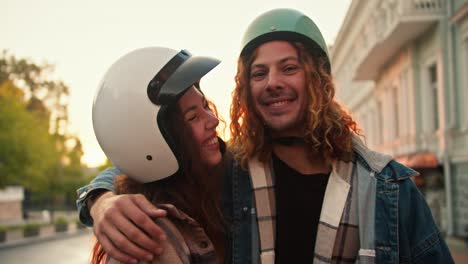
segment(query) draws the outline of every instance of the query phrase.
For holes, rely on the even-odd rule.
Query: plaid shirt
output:
[[[353,142],[355,153],[373,165],[366,169],[358,166],[355,157],[350,162],[336,161],[332,164],[332,171],[327,186],[322,207],[316,240],[314,263],[354,263],[358,260],[365,263],[373,263],[375,259],[375,251],[373,243],[373,231],[374,226],[372,213],[360,213],[370,201],[375,201],[375,188],[372,192],[372,181],[375,181],[374,174],[380,171],[391,161],[391,157],[368,150],[359,139],[355,138]],[[274,175],[271,162],[268,164],[264,164],[254,158],[249,161],[249,168],[254,192],[257,214],[257,220],[260,238],[260,260],[262,264],[273,264],[275,259],[276,209]],[[370,235],[364,235],[363,232],[370,232]],[[365,198],[358,195],[366,193]],[[370,205],[372,212],[374,207]]]
[[[162,255],[155,257],[152,262],[140,261],[139,264],[156,264],[160,263],[163,264],[167,263],[176,264],[216,264],[216,254],[214,246],[203,229],[198,222],[171,204],[159,204],[158,207],[167,211],[168,216],[164,218],[159,218],[154,221],[163,229],[168,239],[163,242],[164,251]],[[106,264],[116,264],[121,263],[113,259],[108,259]]]

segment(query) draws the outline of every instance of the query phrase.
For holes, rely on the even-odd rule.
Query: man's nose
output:
[[[268,75],[267,85],[267,89],[273,90],[280,89],[283,87],[282,82],[283,82],[282,77],[278,72],[274,71],[270,71]]]

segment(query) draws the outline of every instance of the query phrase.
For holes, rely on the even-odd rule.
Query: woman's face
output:
[[[192,139],[199,156],[202,163],[208,166],[214,166],[220,163],[222,157],[219,149],[219,145],[217,137],[216,128],[219,123],[219,121],[209,106],[208,102],[200,91],[193,86],[178,100],[178,106],[185,126],[189,128],[193,138]]]

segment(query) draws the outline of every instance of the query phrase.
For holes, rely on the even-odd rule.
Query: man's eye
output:
[[[251,75],[251,78],[256,79],[260,79],[265,76],[265,72],[263,71],[255,71],[257,72],[253,72]]]

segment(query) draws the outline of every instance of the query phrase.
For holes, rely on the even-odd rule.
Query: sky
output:
[[[94,135],[91,118],[92,104],[98,84],[108,67],[121,56],[135,49],[150,46],[164,46],[178,50],[187,48],[192,54],[216,57],[222,60],[221,64],[202,79],[201,86],[207,96],[216,103],[221,115],[228,121],[231,93],[233,89],[237,58],[240,51],[240,42],[244,31],[252,20],[262,13],[275,8],[284,7],[298,9],[313,19],[321,30],[328,44],[332,44],[342,24],[351,0],[285,0],[281,1],[269,0],[234,0],[230,1],[212,0],[163,1],[157,0],[82,0],[78,1],[54,0],[0,0],[2,11],[0,17],[0,50],[8,50],[10,54],[23,58],[28,58],[37,63],[48,63],[56,66],[52,79],[64,81],[70,88],[69,115],[69,133],[78,136],[83,146],[84,155],[81,161],[89,166],[97,166],[105,162],[105,157]]]

